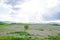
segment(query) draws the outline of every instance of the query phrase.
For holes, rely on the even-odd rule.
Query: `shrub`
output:
[[[50,36],[49,35],[48,40],[60,40],[60,36],[56,35],[58,36]]]
[[[11,32],[11,34],[18,34],[22,36],[22,35],[31,36],[30,34],[24,31],[19,31],[17,32]]]
[[[25,23],[24,28],[26,31],[29,27],[29,25],[27,24],[26,25]]]

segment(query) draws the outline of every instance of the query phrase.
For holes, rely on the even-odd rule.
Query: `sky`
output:
[[[60,22],[60,0],[0,0],[0,21],[9,21],[14,22],[27,23],[35,23],[46,22],[51,21],[49,22],[54,21]]]

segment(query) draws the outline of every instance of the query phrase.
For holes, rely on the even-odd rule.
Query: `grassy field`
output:
[[[53,25],[43,24],[1,24],[0,27],[0,40],[60,40],[60,30],[56,29],[58,27],[60,27],[60,26]]]

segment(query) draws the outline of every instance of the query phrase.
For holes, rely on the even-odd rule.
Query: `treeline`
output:
[[[60,24],[51,24],[54,26],[60,26]]]
[[[7,22],[1,22],[0,20],[0,25],[26,25],[28,23],[19,23]]]
[[[4,25],[9,24],[8,22],[0,22],[0,25]]]

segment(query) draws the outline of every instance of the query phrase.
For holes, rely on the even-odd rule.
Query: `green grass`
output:
[[[0,36],[0,40],[60,40],[60,36],[50,36],[47,38],[35,38],[26,36],[23,38],[24,37],[19,37],[7,36]]]
[[[3,29],[7,26],[5,25],[0,25],[0,31],[5,30]]]
[[[10,27],[12,25],[0,25],[0,32],[5,31],[3,30],[7,27]]]
[[[50,36],[46,39],[51,40],[60,40],[60,36],[58,35],[56,36]]]
[[[16,32],[10,32],[10,34],[19,34],[20,36],[24,35],[28,36],[32,36],[30,34],[24,31],[20,31]]]
[[[33,37],[31,36],[29,37],[29,36],[25,36],[24,38],[22,35],[26,35],[26,32],[21,31],[21,32],[14,32],[20,34],[22,37],[16,37],[16,36],[0,36],[0,40],[60,40],[60,35],[59,34],[57,36],[48,36],[47,38],[40,38],[40,37],[39,38],[38,37]],[[25,33],[25,34],[24,34]]]
[[[12,36],[14,35],[10,36],[0,36],[0,40],[60,40],[60,33],[56,36],[49,36],[46,38],[42,38],[38,37],[40,38],[34,37],[32,36],[34,35],[32,35],[27,32],[23,30],[24,31],[17,31],[13,32],[12,30],[9,34],[20,34],[18,35],[22,37]],[[21,25],[19,24],[13,24],[15,25],[11,24],[9,25],[0,25],[0,31],[3,31],[5,27],[8,27],[16,25]],[[46,29],[40,28],[36,29],[34,30],[44,31]],[[25,24],[20,24],[23,25],[27,25]],[[52,29],[48,30],[51,31],[52,31]],[[29,25],[29,24],[28,23],[28,25]],[[31,29],[30,28],[30,30],[31,30]],[[9,30],[8,29],[8,31],[9,31]],[[24,35],[25,35],[25,36],[24,37]]]
[[[45,40],[45,38],[37,38],[29,37],[25,37],[23,38],[22,36],[22,38],[10,36],[0,36],[0,40]]]
[[[10,36],[0,36],[0,40],[24,40],[26,38],[21,38]]]

